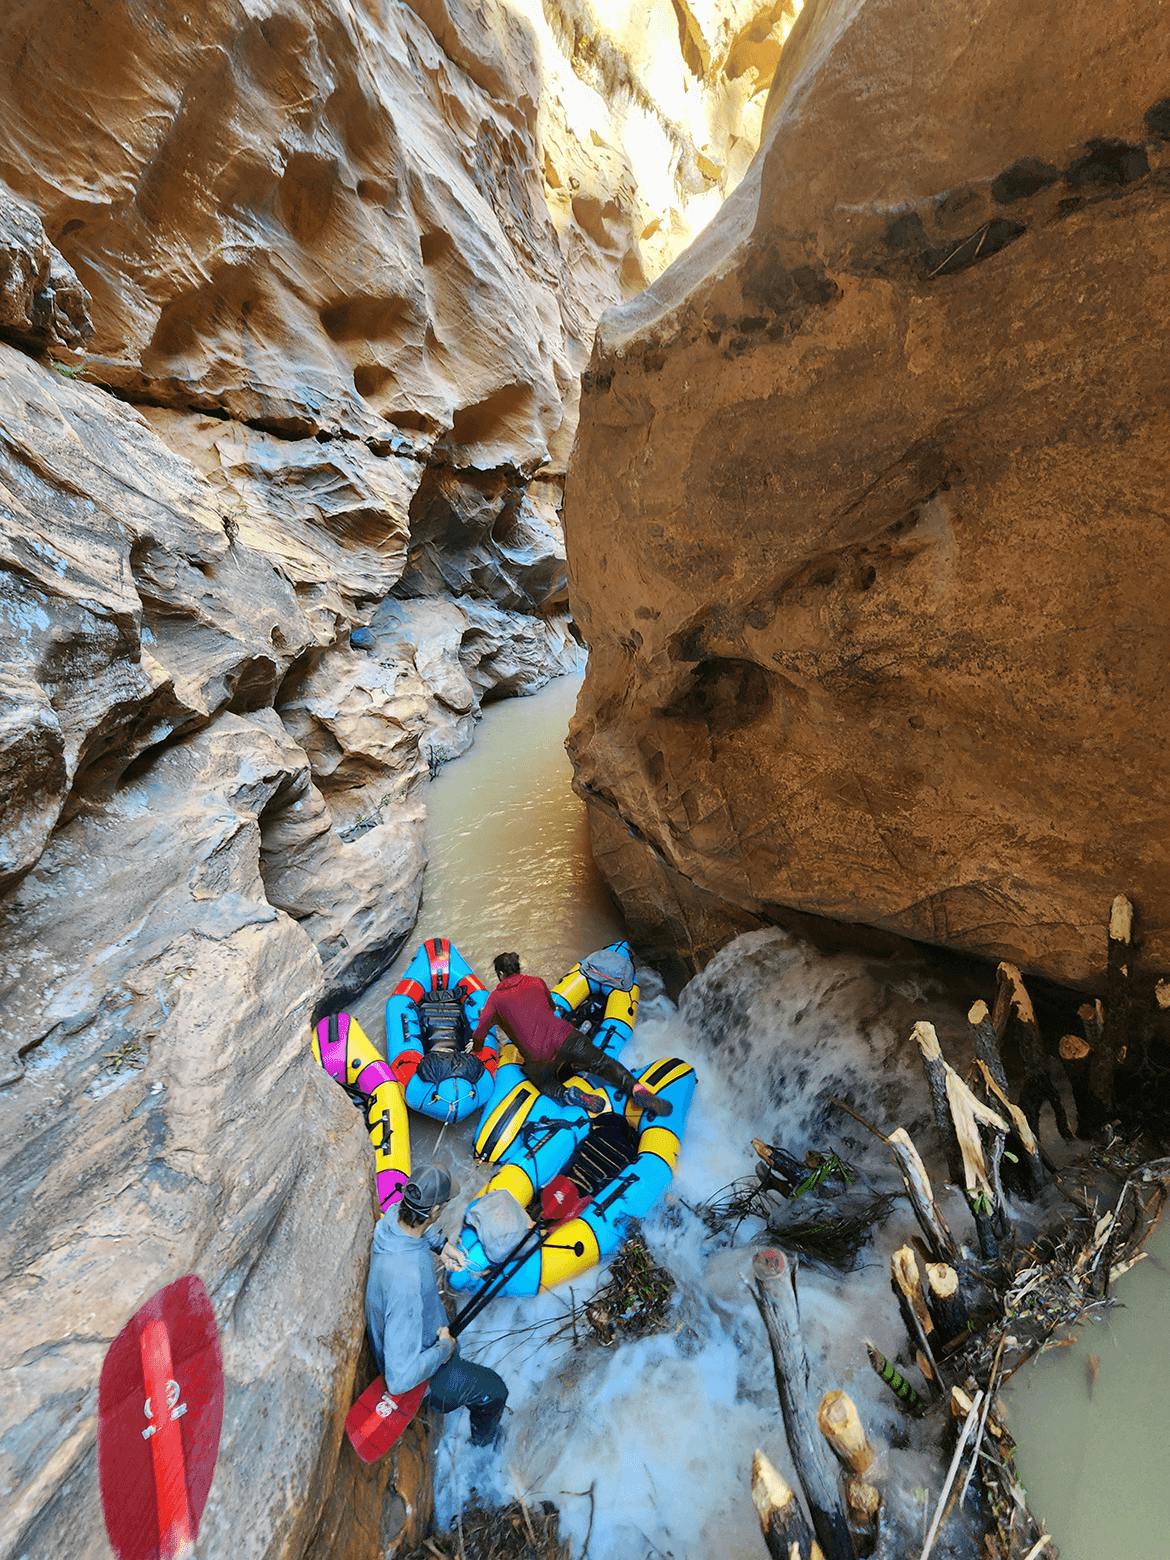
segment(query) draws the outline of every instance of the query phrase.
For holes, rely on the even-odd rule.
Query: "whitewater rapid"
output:
[[[770,929],[738,938],[685,990],[680,1008],[667,999],[651,971],[643,971],[644,1003],[625,1059],[638,1064],[671,1054],[691,1058],[700,1077],[671,1194],[642,1228],[651,1251],[672,1272],[678,1286],[665,1333],[605,1348],[594,1342],[546,1341],[566,1312],[568,1292],[496,1304],[465,1334],[464,1351],[501,1371],[511,1388],[505,1445],[497,1458],[470,1449],[463,1417],[449,1420],[438,1448],[436,1486],[440,1524],[448,1525],[475,1490],[483,1500],[553,1501],[579,1556],[587,1543],[591,1560],[630,1560],[636,1556],[757,1558],[763,1550],[749,1489],[750,1460],[757,1446],[792,1477],[766,1339],[746,1282],[758,1221],[748,1221],[734,1238],[713,1238],[694,1208],[723,1186],[754,1171],[753,1135],[796,1153],[836,1148],[875,1192],[901,1192],[897,1171],[881,1143],[825,1103],[842,1095],[886,1131],[903,1124],[921,1137],[929,1105],[909,1035],[914,1020],[930,1016],[944,1036],[961,1034],[962,1003],[915,967],[819,953],[782,932]],[[840,1387],[852,1394],[875,1444],[899,1449],[879,1473],[897,1482],[900,1507],[915,1513],[933,1506],[938,1476],[916,1443],[918,1434],[868,1366],[863,1343],[870,1337],[891,1356],[906,1349],[888,1277],[889,1253],[917,1230],[903,1201],[848,1277],[800,1264],[799,1285],[803,1327],[817,1393]],[[467,1196],[482,1183],[483,1169],[470,1164],[462,1140],[457,1150]],[[573,1299],[586,1300],[604,1279],[597,1273],[576,1284]]]

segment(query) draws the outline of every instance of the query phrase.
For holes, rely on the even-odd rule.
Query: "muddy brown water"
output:
[[[492,957],[502,951],[519,951],[525,968],[554,984],[583,954],[623,935],[623,923],[602,882],[589,849],[584,803],[572,792],[570,764],[563,745],[581,681],[581,674],[558,677],[536,695],[489,704],[470,753],[443,768],[426,790],[428,863],[419,923],[397,959],[354,1007],[371,1036],[384,1034],[383,1003],[421,940],[439,934],[451,939],[489,986],[492,982]]]
[[[1170,1484],[1167,1449],[1167,1406],[1170,1402],[1170,1352],[1165,1337],[1170,1315],[1170,1224],[1163,1220],[1142,1262],[1120,1280],[1114,1293],[1119,1303],[1105,1321],[1078,1329],[1075,1345],[1042,1354],[1015,1378],[1007,1393],[1010,1429],[1018,1444],[1017,1465],[1033,1509],[1058,1546],[1061,1560],[1167,1560],[1170,1555]]]

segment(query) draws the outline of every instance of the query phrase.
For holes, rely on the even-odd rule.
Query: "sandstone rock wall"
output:
[[[148,1293],[191,1269],[207,1281],[223,1331],[228,1389],[223,1451],[199,1546],[202,1555],[371,1560],[416,1537],[427,1518],[425,1436],[412,1441],[394,1467],[363,1472],[342,1447],[341,1422],[359,1374],[360,1304],[372,1209],[367,1145],[349,1105],[307,1059],[310,1015],[365,983],[412,927],[421,884],[424,778],[469,745],[483,699],[530,691],[574,662],[559,509],[581,374],[599,311],[661,270],[743,174],[791,7],[739,0],[608,9],[604,25],[585,1],[153,0],[12,0],[0,18],[0,699],[0,1333],[7,1367],[0,1390],[0,1557],[105,1556],[93,1448],[97,1375],[106,1344]]]
[[[1170,181],[1170,46],[1158,0],[1099,9],[983,0],[961,9],[894,0],[819,0],[805,9],[780,62],[759,159],[712,226],[648,292],[605,317],[590,366],[566,507],[573,601],[592,654],[572,740],[579,789],[591,802],[601,863],[641,930],[703,956],[732,928],[798,911],[876,926],[1080,983],[1096,979],[1104,963],[1103,926],[1112,894],[1125,889],[1137,900],[1150,964],[1170,962],[1170,860],[1166,787],[1167,599],[1170,403],[1164,366]]]

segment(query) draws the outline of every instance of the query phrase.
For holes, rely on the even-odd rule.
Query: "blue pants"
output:
[[[476,1445],[485,1445],[493,1440],[507,1400],[507,1388],[501,1377],[490,1368],[462,1359],[456,1352],[430,1378],[429,1401],[444,1414],[465,1406],[470,1410],[471,1442]]]

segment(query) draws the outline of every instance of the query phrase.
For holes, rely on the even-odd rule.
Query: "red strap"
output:
[[[422,1059],[423,1052],[411,1049],[400,1053],[391,1066],[392,1071],[400,1086],[405,1087],[413,1078]]]

